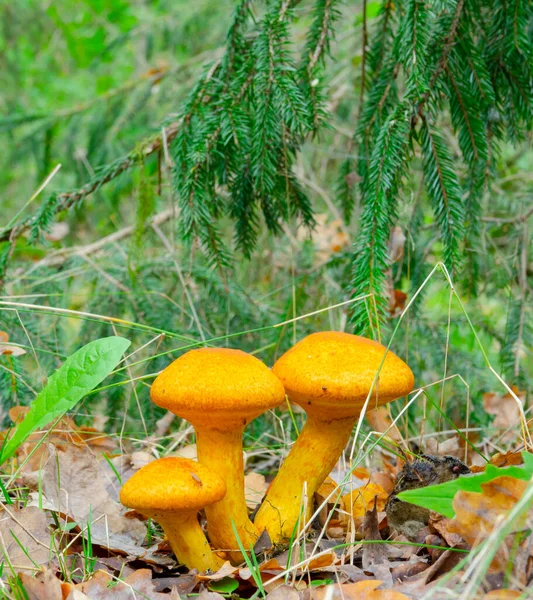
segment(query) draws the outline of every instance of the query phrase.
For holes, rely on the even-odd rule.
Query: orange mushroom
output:
[[[292,535],[301,512],[301,501],[304,481],[307,485],[308,506],[303,517],[309,518],[314,494],[335,465],[350,437],[354,425],[370,393],[373,407],[386,403],[409,393],[414,385],[414,374],[403,361],[379,343],[362,337],[340,332],[321,332],[307,336],[277,360],[272,370],[284,384],[289,399],[303,408],[307,414],[307,421],[296,442],[281,467],[256,515],[255,524],[260,532],[266,528],[273,543],[287,540]]]
[[[226,481],[227,493],[224,499],[206,508],[208,532],[211,541],[217,548],[229,551],[231,560],[237,562],[242,560],[232,523],[234,524],[242,545],[247,549],[254,545],[260,534],[249,518],[245,500],[242,437],[244,429],[249,422],[267,410],[279,405],[285,399],[285,392],[279,380],[260,360],[239,350],[220,348],[206,348],[187,352],[167,367],[155,380],[151,389],[151,397],[154,403],[191,422],[195,426],[198,458],[199,462],[216,471]]]
[[[149,463],[134,474],[121,489],[120,497],[121,503],[158,522],[163,529],[177,559],[191,569],[195,568],[201,571],[211,570],[216,571],[224,562],[212,551],[198,521],[198,511],[222,499],[226,492],[226,487],[221,477],[208,468],[192,460],[175,457],[167,457]]]

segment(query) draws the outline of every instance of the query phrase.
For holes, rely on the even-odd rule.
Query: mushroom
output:
[[[200,463],[209,467],[219,474],[226,482],[227,494],[223,499],[206,508],[208,533],[211,541],[217,548],[229,551],[232,562],[240,562],[242,558],[233,528],[233,524],[243,546],[247,549],[253,546],[259,537],[259,532],[249,518],[245,500],[242,437],[245,426],[258,415],[282,403],[286,395],[282,384],[260,360],[242,351],[224,348],[206,348],[188,351],[162,371],[151,386],[151,397],[154,403],[191,422],[195,427],[198,458]]]
[[[384,404],[409,393],[414,385],[414,374],[403,361],[379,343],[359,336],[334,331],[314,333],[303,339],[278,359],[272,370],[284,384],[289,399],[303,408],[307,414],[307,422],[280,469],[256,515],[255,524],[260,532],[266,528],[273,543],[285,541],[292,535],[300,515],[303,485],[307,484],[308,505],[302,517],[309,519],[314,494],[335,465],[349,439],[354,425],[369,395],[374,401],[373,406]]]
[[[157,459],[143,467],[130,478],[121,489],[120,498],[122,504],[158,522],[163,529],[177,559],[191,569],[195,568],[201,571],[211,570],[216,572],[224,562],[214,554],[198,521],[198,511],[222,499],[226,492],[226,486],[221,477],[210,469],[192,460],[175,457]]]

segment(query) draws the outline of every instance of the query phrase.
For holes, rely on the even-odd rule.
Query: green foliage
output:
[[[524,466],[514,466],[499,468],[487,463],[485,471],[477,474],[459,477],[459,478],[445,483],[401,492],[398,496],[401,500],[435,511],[449,518],[453,518],[455,514],[453,507],[453,501],[457,492],[461,491],[482,493],[482,485],[499,477],[506,476],[521,480],[529,481],[533,475],[533,454],[523,452]]]
[[[80,349],[67,359],[64,363],[49,379],[47,384],[32,403],[29,411],[25,417],[15,428],[12,434],[2,447],[0,457],[0,462],[4,462],[14,455],[18,448],[35,430],[43,428],[68,411],[73,409],[80,400],[106,377],[117,365],[123,354],[131,343],[127,340],[118,336],[95,340]]]
[[[395,214],[382,204],[381,189],[373,186],[382,164],[373,160],[376,152],[386,153],[382,161],[393,160],[400,165],[407,161],[410,152],[421,153],[427,198],[432,208],[443,246],[442,258],[451,273],[456,273],[466,253],[470,288],[475,290],[478,282],[479,268],[474,250],[480,239],[481,198],[490,173],[489,164],[505,139],[519,140],[531,127],[533,116],[533,63],[531,59],[531,45],[526,42],[533,16],[531,4],[519,1],[514,11],[507,10],[503,2],[495,9],[492,3],[457,0],[435,3],[407,0],[398,5],[396,24],[391,4],[384,1],[375,39],[368,52],[369,73],[367,98],[363,105],[355,139],[360,152],[358,171],[362,179],[360,186],[363,207],[360,242],[356,247],[353,261],[355,273],[352,290],[353,297],[369,292],[374,293],[377,314],[384,323],[387,292],[384,273],[390,263],[386,243],[393,220],[382,217],[380,241],[362,257],[361,246],[369,241],[364,232],[376,230],[376,211],[380,208],[387,214]],[[410,128],[407,134],[409,140],[399,152],[397,145],[383,151],[382,142],[398,109],[404,111]],[[457,139],[466,173],[462,183],[458,171],[461,167],[438,128],[448,112],[451,118],[452,130]],[[373,320],[357,309],[351,317],[355,330],[362,333],[376,329]],[[341,184],[341,201],[349,215],[355,200]],[[397,206],[398,196],[408,181],[404,170],[396,183],[393,204]],[[349,170],[346,164],[341,169],[342,182]],[[400,76],[405,82],[399,94],[398,83]],[[378,264],[382,277],[375,273]]]

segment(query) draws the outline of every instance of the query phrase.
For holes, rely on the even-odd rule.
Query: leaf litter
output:
[[[158,600],[194,597],[206,600],[220,600],[222,589],[233,590],[233,598],[248,598],[257,593],[259,579],[268,600],[405,600],[421,598],[431,590],[432,600],[448,597],[440,591],[440,579],[451,576],[449,586],[458,585],[462,571],[457,570],[468,549],[477,547],[489,538],[494,527],[522,497],[529,482],[504,476],[483,483],[477,491],[459,491],[454,500],[455,516],[452,520],[432,511],[429,524],[421,534],[425,546],[413,544],[401,536],[390,538],[384,506],[402,462],[395,467],[386,459],[382,470],[355,469],[353,473],[337,468],[316,493],[315,506],[325,505],[306,540],[296,540],[293,549],[281,548],[272,553],[268,539],[256,547],[258,564],[255,568],[225,564],[215,573],[202,574],[179,567],[159,532],[148,532],[144,517],[123,508],[118,499],[121,485],[140,468],[157,457],[145,449],[119,455],[113,439],[94,429],[79,427],[66,416],[53,426],[32,434],[20,448],[17,457],[19,465],[25,461],[14,483],[26,493],[12,504],[4,504],[0,517],[0,541],[4,558],[3,578],[18,576],[29,600],[82,600],[140,598]],[[533,523],[528,512],[503,542],[491,565],[493,591],[487,581],[481,598],[514,598],[533,582]],[[268,483],[263,475],[252,471],[246,475],[246,501],[252,511],[266,493]],[[523,461],[520,451],[498,452],[490,459],[493,467],[517,466]],[[87,567],[83,540],[91,540],[92,563]],[[65,559],[75,566],[67,581],[64,575]],[[15,422],[27,413],[20,407],[10,413]]]

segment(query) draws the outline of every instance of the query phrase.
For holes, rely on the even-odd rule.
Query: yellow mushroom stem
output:
[[[189,569],[195,568],[202,572],[207,570],[216,571],[221,567],[224,561],[217,556],[211,548],[198,521],[198,512],[194,511],[144,511],[145,514],[160,524],[163,529],[173,551],[180,563],[186,565]]]
[[[227,490],[225,497],[221,500],[205,507],[209,539],[214,546],[225,551],[231,551],[229,555],[230,560],[235,563],[240,563],[243,559],[232,525],[233,521],[242,546],[247,550],[254,546],[259,536],[256,526],[250,521],[245,500],[244,483],[244,472],[242,439],[244,427],[233,427],[232,429],[221,431],[209,428],[196,428],[196,434],[198,461],[215,472],[224,480]]]
[[[259,532],[266,529],[273,543],[279,543],[290,539],[300,518],[300,532],[311,515],[314,494],[332,470],[349,440],[355,422],[358,417],[350,417],[336,420],[326,421],[323,416],[311,414],[293,447],[281,467],[256,515],[254,522]],[[304,481],[307,485],[307,505],[302,509]]]

